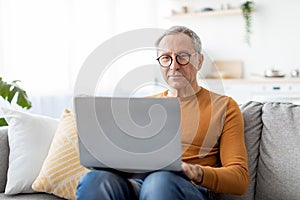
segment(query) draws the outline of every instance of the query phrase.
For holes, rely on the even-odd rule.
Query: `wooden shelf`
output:
[[[209,11],[199,12],[189,13],[175,14],[168,17],[166,18],[169,19],[179,19],[192,18],[203,17],[218,16],[233,15],[237,15],[242,13],[242,10],[240,9],[229,9],[227,10]]]
[[[300,78],[292,78],[288,77],[284,78],[274,78],[256,77],[252,77],[254,78],[242,79],[217,79],[207,78],[199,80],[199,82],[220,82],[220,81],[224,83],[234,83],[238,84],[243,83],[295,83],[300,84]]]

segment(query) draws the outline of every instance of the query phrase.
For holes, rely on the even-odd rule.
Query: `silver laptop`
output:
[[[148,172],[158,170],[162,170],[181,171],[181,155],[182,151],[181,144],[180,107],[178,98],[134,98],[112,97],[97,97],[79,96],[74,98],[74,101],[78,132],[79,144],[80,161],[82,165],[88,168],[102,169],[112,169],[125,172],[136,173]]]

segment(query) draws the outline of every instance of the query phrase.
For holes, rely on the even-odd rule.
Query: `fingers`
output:
[[[195,181],[196,182],[201,182],[202,178],[202,174],[203,174],[201,167],[196,165],[190,164],[189,165],[191,170],[193,174],[193,178],[191,180]]]
[[[183,162],[182,164],[182,168],[185,173],[188,177],[189,178],[197,183],[200,183],[202,181],[203,173],[203,172],[200,166],[196,165],[190,164]]]
[[[195,169],[195,176],[193,180],[194,181],[197,183],[201,183],[203,178],[203,172],[200,166],[194,165]]]
[[[182,164],[182,168],[188,178],[192,180],[194,176],[194,175],[190,168],[189,164],[188,164],[184,162]]]

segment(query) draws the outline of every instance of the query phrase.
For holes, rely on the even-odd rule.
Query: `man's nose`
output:
[[[180,69],[180,66],[177,62],[175,57],[174,56],[173,61],[170,66],[171,71],[172,70],[176,70],[175,71]]]

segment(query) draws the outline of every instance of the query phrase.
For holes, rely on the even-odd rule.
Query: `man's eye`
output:
[[[178,58],[177,59],[181,61],[185,61],[190,59],[189,58],[188,56],[178,56]]]
[[[178,57],[181,59],[188,59],[189,58],[189,54],[185,53],[180,53],[182,54],[178,54]]]
[[[169,61],[170,59],[170,57],[168,56],[162,56],[161,59],[163,61]]]

